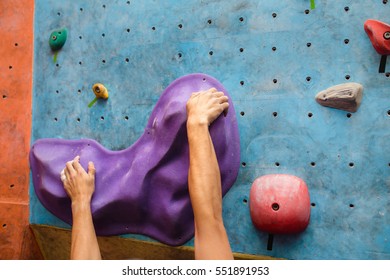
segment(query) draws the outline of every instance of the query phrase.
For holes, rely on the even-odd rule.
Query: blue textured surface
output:
[[[198,0],[178,1],[73,1],[35,0],[35,37],[33,119],[33,140],[50,137],[69,139],[93,138],[109,149],[120,150],[133,144],[142,133],[152,109],[163,90],[171,81],[183,75],[195,72],[202,72],[213,76],[223,83],[231,95],[238,115],[241,144],[241,156],[242,166],[236,183],[224,198],[224,219],[233,250],[237,252],[267,255],[295,259],[390,259],[390,212],[390,159],[389,74],[378,74],[380,57],[372,47],[363,29],[364,20],[371,18],[390,22],[390,5],[379,1],[316,1],[316,9],[310,11],[310,1],[295,0],[289,1],[202,1]],[[267,250],[268,234],[256,230],[251,223],[248,204],[250,187],[255,178],[269,173],[286,173],[301,177],[308,185],[312,203],[311,221],[305,233],[291,236],[275,236],[272,251]],[[363,100],[358,112],[353,114],[320,106],[313,100],[316,93],[331,86],[345,82],[358,82],[364,86]],[[53,216],[39,203],[31,187],[31,223],[69,227]],[[55,65],[48,43],[50,32],[63,26],[68,29],[68,40],[59,54]],[[105,84],[111,94],[108,101],[99,101],[90,109],[86,106],[94,97],[91,88],[96,81]],[[130,235],[139,239],[147,237]]]

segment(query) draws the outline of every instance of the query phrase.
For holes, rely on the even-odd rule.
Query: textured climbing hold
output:
[[[92,107],[95,102],[99,99],[108,99],[109,96],[108,91],[104,85],[100,83],[97,83],[92,86],[92,89],[96,97],[88,104],[88,107]]]
[[[260,230],[272,234],[289,234],[302,232],[307,228],[310,218],[310,199],[308,189],[306,184],[302,179],[292,175],[282,174],[269,174],[257,178],[252,184],[250,192],[250,213],[252,221],[255,227]]]
[[[67,29],[65,28],[61,28],[63,29],[55,30],[50,34],[49,43],[49,45],[51,49],[54,53],[54,59],[53,57],[54,62],[56,61],[58,52],[63,46],[65,43],[67,39]]]
[[[67,161],[72,160],[75,156],[80,155],[80,163],[85,169],[88,165],[88,161],[93,161],[96,169],[95,192],[91,202],[91,208],[97,235],[115,235],[129,233],[136,233],[146,235],[170,245],[181,245],[193,237],[194,231],[193,213],[188,192],[188,172],[189,162],[186,123],[186,104],[192,93],[214,87],[229,96],[222,84],[212,77],[202,74],[193,74],[176,79],[163,92],[151,114],[143,135],[131,146],[121,151],[110,151],[92,139],[75,140],[53,139],[41,139],[35,142],[31,149],[30,156],[33,183],[36,195],[43,205],[57,217],[70,224],[72,223],[71,203],[63,188],[60,174]],[[230,97],[229,112],[225,117],[221,115],[209,128],[214,145],[221,173],[223,196],[231,188],[237,177],[240,166],[240,146],[237,119]],[[118,136],[121,132],[118,127]]]
[[[377,20],[369,19],[364,24],[364,28],[375,50],[382,56],[379,68],[379,73],[384,73],[386,66],[387,55],[390,55],[390,25],[386,23]]]
[[[363,91],[363,86],[358,83],[343,83],[345,84],[336,85],[318,93],[315,98],[318,103],[324,106],[338,109],[343,110],[350,112],[356,112],[358,109],[361,103]]]

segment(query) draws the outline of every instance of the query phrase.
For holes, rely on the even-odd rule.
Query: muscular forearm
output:
[[[71,259],[96,259],[94,260],[101,259],[101,256],[94,228],[90,206],[90,202],[79,202],[75,203],[72,203],[73,223],[72,234],[71,255]]]
[[[189,185],[189,189],[194,210],[198,225],[200,225],[206,219],[214,219],[221,220],[222,216],[221,199],[222,199],[221,190],[221,184],[219,168],[212,141],[210,137],[207,125],[201,124],[194,124],[188,123],[187,127],[188,131],[188,137],[190,153]]]
[[[219,168],[212,141],[209,132],[207,124],[198,123],[194,123],[189,119],[187,123],[187,127],[190,155],[189,181],[189,189],[195,220],[195,255],[196,259],[231,259],[233,258],[225,228],[224,227],[222,217],[222,204],[221,181]]]

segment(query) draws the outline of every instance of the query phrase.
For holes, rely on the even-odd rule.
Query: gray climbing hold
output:
[[[358,83],[343,83],[345,84],[340,84],[329,88],[325,90],[318,93],[315,98],[318,103],[324,106],[338,109],[343,110],[350,112],[356,112],[361,104],[363,90],[363,86]]]

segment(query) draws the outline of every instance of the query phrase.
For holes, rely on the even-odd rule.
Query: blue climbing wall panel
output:
[[[149,116],[163,89],[176,78],[194,72],[206,73],[218,79],[229,91],[236,110],[239,123],[242,163],[237,181],[224,198],[224,218],[233,251],[294,259],[390,259],[390,121],[390,65],[384,74],[378,74],[379,58],[363,29],[364,20],[371,18],[390,23],[390,3],[380,0],[316,1],[316,8],[311,10],[309,0],[276,1],[258,0],[217,1],[197,0],[91,1],[83,0],[71,1],[35,0],[35,37],[33,111],[33,141],[43,138],[61,138],[68,139],[93,138],[111,150],[121,150],[133,144],[143,132]],[[268,234],[254,229],[249,214],[249,193],[252,182],[259,176],[273,173],[284,173],[299,176],[307,182],[311,198],[311,220],[306,232],[291,236],[275,235],[272,250],[267,250]],[[331,86],[346,82],[357,82],[364,86],[362,105],[355,114],[320,106],[314,99],[316,93]],[[31,223],[70,227],[50,214],[39,202],[31,186]],[[51,31],[64,27],[68,29],[68,39],[55,63],[48,42]],[[97,82],[105,84],[110,94],[109,101],[99,101],[91,108],[86,107],[94,97],[91,88]],[[144,240],[151,240],[141,235],[125,235]]]

